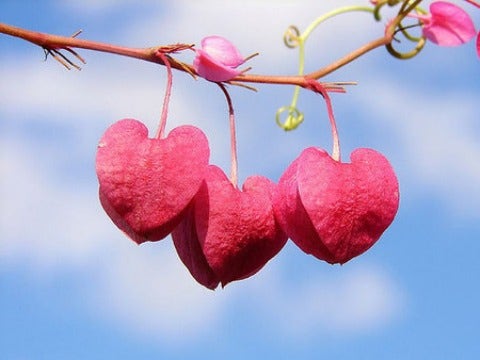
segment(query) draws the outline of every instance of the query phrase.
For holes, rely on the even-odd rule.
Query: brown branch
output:
[[[82,59],[71,48],[78,48],[120,55],[142,60],[158,64],[165,65],[161,58],[157,54],[158,52],[169,53],[193,47],[193,45],[180,44],[145,48],[133,48],[115,45],[94,41],[79,39],[75,36],[67,37],[32,31],[0,23],[0,32],[12,36],[23,39],[43,48],[49,53],[59,54],[59,50],[66,50],[74,54],[77,58]],[[332,63],[320,69],[303,76],[285,76],[250,74],[242,74],[231,80],[232,83],[255,83],[289,85],[296,85],[307,88],[312,79],[318,80],[373,50],[379,47],[387,45],[392,42],[395,29],[409,11],[422,0],[416,0],[406,11],[400,12],[387,28],[384,36],[379,38],[364,45]],[[195,75],[195,71],[192,65],[181,62],[169,57],[170,64],[172,68]],[[327,84],[326,88],[331,91],[338,91],[342,87],[334,84]]]
[[[315,79],[319,79],[333,72],[339,68],[344,66],[357,59],[367,53],[379,47],[384,46],[388,44],[392,41],[390,36],[384,36],[366,44],[343,57],[336,61],[328,65],[323,68],[309,74],[306,76]]]
[[[308,84],[308,79],[313,79],[318,80],[355,60],[373,50],[391,43],[393,35],[386,34],[386,35],[368,43],[353,51],[341,58],[318,70],[305,75],[306,76],[277,76],[255,75],[247,75],[249,74],[242,75],[234,79],[233,81],[238,81],[254,83],[288,84],[301,86],[305,88]]]
[[[138,59],[163,65],[165,65],[161,59],[156,55],[159,50],[166,53],[173,52],[179,49],[187,48],[191,48],[192,45],[179,44],[173,45],[144,48],[132,48],[94,41],[79,39],[76,37],[68,37],[49,34],[27,30],[6,24],[0,22],[0,32],[8,35],[26,40],[47,50],[56,50],[63,49],[71,51],[71,48],[77,48],[114,54]],[[171,66],[177,70],[195,72],[190,65],[182,63],[172,59]]]

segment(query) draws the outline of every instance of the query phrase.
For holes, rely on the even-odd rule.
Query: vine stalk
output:
[[[8,35],[25,40],[43,48],[48,53],[60,54],[65,59],[59,52],[63,50],[67,51],[84,61],[72,48],[91,50],[124,56],[163,65],[167,65],[157,53],[170,53],[193,48],[192,44],[178,44],[141,48],[133,48],[77,38],[78,33],[69,37],[33,31],[17,27],[0,22],[0,33]],[[318,80],[373,50],[391,43],[396,29],[404,17],[423,0],[417,0],[412,2],[395,17],[387,27],[384,36],[369,42],[326,66],[304,75],[286,75],[242,74],[234,78],[230,82],[245,83],[288,85],[296,85],[307,89],[311,80]],[[177,60],[169,56],[170,66],[174,69],[196,75],[192,65]],[[343,91],[342,86],[335,83],[322,83],[328,91]]]

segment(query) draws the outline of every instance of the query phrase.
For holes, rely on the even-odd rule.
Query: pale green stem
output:
[[[290,123],[294,120],[292,118],[296,110],[301,88],[300,86],[295,86],[292,101],[289,108],[290,109],[288,113],[289,115],[288,119],[285,125],[287,126],[292,125],[293,128],[297,126],[298,122],[296,125]],[[299,41],[298,45],[299,49],[299,66],[298,75],[302,76],[304,74],[305,54],[305,46],[303,38],[299,38],[298,41]]]
[[[363,11],[372,13],[374,12],[374,8],[367,6],[346,6],[331,11],[323,15],[310,24],[300,37],[305,41],[315,29],[319,25],[330,18],[344,13],[356,11]]]
[[[313,31],[322,23],[330,18],[344,13],[356,11],[363,11],[373,13],[374,11],[373,7],[361,6],[346,6],[334,10],[329,12],[318,18],[308,26],[306,30],[298,37],[299,59],[299,66],[298,75],[303,77],[305,66],[305,43],[308,38]],[[287,126],[292,125],[292,118],[296,112],[297,104],[301,88],[300,86],[295,86],[292,101],[289,108],[289,116],[287,121],[285,125]],[[300,124],[298,121],[296,125]]]

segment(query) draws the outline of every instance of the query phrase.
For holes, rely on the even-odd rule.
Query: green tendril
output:
[[[394,36],[400,32],[406,40],[415,43],[415,47],[411,51],[403,52],[396,49],[394,44],[401,41],[394,37],[393,41],[386,45],[385,46],[389,53],[396,58],[404,60],[412,58],[419,54],[424,47],[426,42],[425,38],[421,36],[416,36],[410,33],[408,29],[416,28],[422,25],[420,21],[411,25],[403,25],[402,21],[412,12],[414,11],[420,14],[426,14],[427,12],[417,5],[421,4],[421,0],[383,0],[378,2],[374,10],[374,15],[376,19],[380,19],[379,11],[384,5],[393,6],[397,5],[401,2],[401,5],[397,15],[400,19],[397,23],[392,23],[389,30],[394,32]],[[394,25],[396,29],[392,29]]]
[[[345,6],[334,10],[327,13],[321,16],[312,22],[302,34],[300,38],[305,42],[309,36],[320,24],[329,19],[344,13],[360,11],[374,13],[374,8],[367,6]]]
[[[286,131],[290,131],[295,129],[302,123],[304,119],[304,115],[296,107],[288,106],[284,106],[277,110],[275,118],[277,125]],[[281,114],[285,112],[288,111],[287,119],[283,122],[281,120]]]
[[[403,25],[401,21],[396,29],[394,34],[401,33],[405,39],[411,42],[415,43],[415,47],[411,51],[405,52],[401,52],[395,49],[393,42],[385,46],[389,53],[396,58],[403,60],[411,59],[412,58],[419,54],[424,47],[426,43],[425,37],[419,36],[415,36],[408,31],[413,28],[418,28],[423,24],[419,21],[414,24],[410,25]],[[405,1],[402,5],[399,14],[403,14],[407,15],[411,11],[415,11],[420,14],[426,14],[427,12],[421,8],[417,6],[412,7],[413,2],[409,1]],[[398,39],[397,42],[401,42]]]
[[[284,34],[283,41],[284,39],[284,44],[289,48],[296,48],[299,44],[300,31],[299,30],[296,26],[292,25],[287,28],[287,29]]]
[[[415,47],[415,48],[408,52],[400,52],[395,49],[392,42],[388,44],[387,43],[386,48],[389,53],[396,58],[403,60],[411,59],[420,53],[420,52],[424,47],[426,42],[426,38],[420,38]]]
[[[374,9],[372,7],[362,6],[345,6],[329,12],[319,17],[310,24],[302,34],[297,27],[293,25],[289,26],[285,32],[283,38],[285,45],[289,48],[298,48],[299,52],[299,56],[298,75],[303,76],[304,74],[305,62],[305,43],[312,32],[323,22],[335,16],[348,12],[361,11],[373,13]],[[304,115],[297,109],[297,104],[300,92],[300,86],[295,86],[292,100],[290,105],[282,107],[276,111],[276,124],[286,131],[294,130],[304,121]],[[288,116],[284,122],[281,121],[281,115],[288,110]]]
[[[380,13],[381,9],[385,6],[393,7],[399,4],[400,3],[402,3],[402,7],[400,11],[400,12],[404,11],[405,7],[409,5],[412,2],[409,0],[380,0],[382,1],[378,1],[373,10],[374,17],[376,21],[381,21],[381,17]]]
[[[422,25],[419,23],[416,24],[404,26],[401,24],[400,24],[398,29],[397,32],[401,32],[404,37],[408,40],[412,42],[418,43],[422,38],[421,36],[415,36],[409,33],[408,30],[412,28],[417,28]]]
[[[381,15],[380,13],[384,6],[388,5],[386,6],[392,7],[398,4],[399,1],[395,0],[391,1],[392,0],[380,0],[382,1],[378,1],[373,10],[373,14],[376,21],[381,21],[382,19]]]

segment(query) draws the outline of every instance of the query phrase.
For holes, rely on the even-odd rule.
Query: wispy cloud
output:
[[[307,340],[314,334],[327,334],[333,336],[357,335],[363,332],[376,331],[386,326],[401,316],[405,307],[406,296],[392,277],[381,266],[359,262],[350,264],[346,267],[338,268],[334,271],[326,271],[318,270],[326,265],[319,262],[315,271],[308,276],[288,284],[282,280],[282,276],[276,272],[278,264],[274,264],[273,269],[264,276],[261,283],[253,284],[255,288],[255,299],[260,299],[253,306],[257,311],[272,319],[279,334],[294,341]]]
[[[21,139],[9,139],[2,136],[1,158],[2,178],[0,187],[2,202],[2,215],[0,219],[1,238],[0,253],[4,261],[20,262],[28,267],[50,271],[58,267],[72,266],[88,263],[88,259],[105,245],[97,240],[105,235],[106,223],[101,215],[95,194],[73,184],[63,185],[60,179],[49,173],[47,165],[49,158],[55,158],[55,153],[29,144]],[[35,158],[34,153],[40,156]]]
[[[398,146],[394,151],[397,163],[408,176],[403,179],[411,192],[429,193],[442,201],[457,216],[468,219],[477,218],[480,214],[477,207],[480,202],[480,168],[477,163],[480,156],[478,117],[476,106],[478,95],[473,89],[450,91],[427,91],[421,86],[397,86],[393,79],[371,77],[368,84],[363,84],[360,103],[369,111],[368,107],[376,109],[369,118],[374,122],[378,122],[389,129],[389,142]],[[381,88],[381,95],[377,95],[373,104],[371,95]]]
[[[180,346],[190,339],[197,340],[213,335],[222,337],[222,324],[237,317],[240,310],[251,314],[248,319],[231,320],[241,324],[268,323],[273,334],[295,341],[305,340],[314,334],[328,334],[332,336],[354,336],[362,333],[378,331],[399,318],[403,312],[405,304],[405,295],[396,282],[382,267],[364,264],[354,264],[349,268],[342,269],[337,274],[317,272],[308,276],[308,281],[302,280],[292,284],[284,281],[279,262],[273,261],[260,273],[248,280],[230,284],[224,289],[217,289],[214,293],[198,285],[179,262],[170,243],[161,245],[161,250],[152,248],[132,249],[125,246],[113,256],[105,266],[97,272],[99,280],[96,284],[92,304],[103,318],[121,325],[125,332],[156,342],[167,343],[171,346]],[[319,268],[326,265],[318,262]]]
[[[91,310],[106,321],[119,325],[129,335],[181,347],[191,338],[201,338],[217,330],[231,305],[231,295],[227,292],[213,292],[204,288],[195,282],[180,262],[171,243],[171,239],[167,238],[161,243],[151,244],[133,248],[130,244],[119,245],[112,251],[108,261],[99,267],[97,273],[98,279],[88,290]]]

